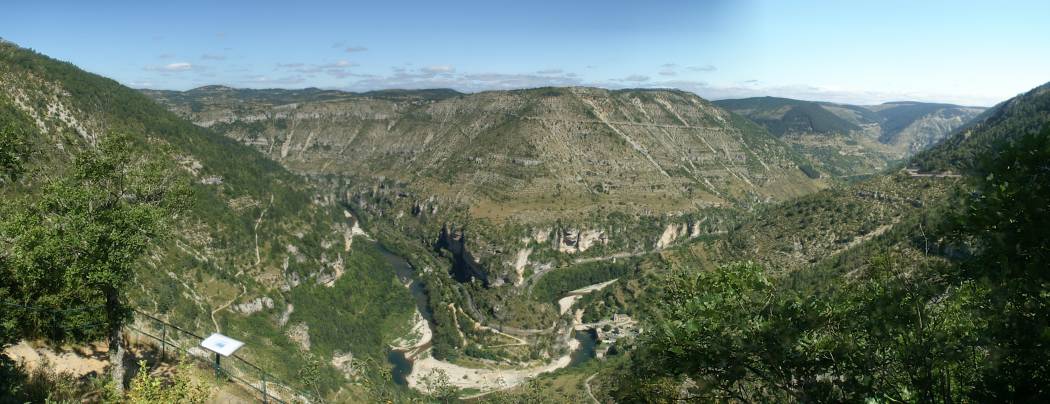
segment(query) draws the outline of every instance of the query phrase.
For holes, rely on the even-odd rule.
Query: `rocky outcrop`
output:
[[[667,247],[682,235],[687,233],[687,226],[683,224],[676,224],[672,223],[667,225],[655,245],[656,249],[662,249]]]
[[[570,229],[560,229],[555,232],[555,236],[553,240],[555,250],[568,254],[583,252],[597,244],[608,244],[608,239],[604,231],[600,230],[581,230],[569,228]]]
[[[524,270],[529,263],[528,259],[533,250],[530,248],[521,248],[516,254],[514,259],[510,264],[515,271],[516,276],[514,280],[514,285],[519,286],[524,282]]]
[[[452,275],[457,281],[462,283],[471,281],[475,279],[479,280],[488,287],[488,277],[483,268],[467,249],[466,245],[467,241],[466,233],[463,229],[457,230],[452,230],[447,223],[442,228],[437,241],[435,244],[435,248],[446,251],[451,254],[453,262],[452,269]]]
[[[250,301],[232,306],[233,310],[247,315],[259,312],[265,309],[271,309],[275,306],[273,301],[270,297],[262,296],[264,297],[257,298]]]
[[[704,234],[703,224],[706,220],[703,219],[699,220],[695,220],[679,223],[669,223],[655,243],[655,249],[660,250],[666,248],[683,238],[693,238],[698,237]]]

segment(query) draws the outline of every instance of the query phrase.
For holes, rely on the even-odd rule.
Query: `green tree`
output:
[[[456,400],[459,395],[459,389],[451,383],[451,379],[445,371],[441,369],[435,369],[422,376],[421,381],[421,385],[430,398],[438,402],[446,403],[450,403]]]
[[[807,334],[820,337],[805,341],[800,346],[805,347],[809,356],[834,358],[827,370],[841,376],[833,384],[839,395],[834,397],[905,402],[951,402],[965,399],[977,379],[974,362],[982,358],[972,349],[977,342],[975,336],[983,327],[983,319],[972,316],[970,309],[983,292],[970,282],[956,283],[949,277],[954,268],[941,260],[914,253],[910,255],[895,252],[874,256],[865,272],[842,287],[841,292],[827,300],[818,316],[819,320]]]
[[[35,129],[22,113],[0,99],[0,177],[5,177],[9,180],[17,180],[24,172],[26,163],[30,154],[29,138]]]
[[[970,316],[969,308],[982,293],[970,283],[954,284],[943,275],[951,268],[937,260],[894,253],[876,256],[854,279],[844,280],[838,291],[821,295],[802,294],[792,290],[778,290],[761,267],[750,263],[725,265],[713,271],[673,275],[656,305],[649,329],[641,338],[627,368],[620,373],[613,395],[626,401],[669,402],[682,400],[749,401],[833,401],[950,402],[965,398],[976,380],[974,343],[983,322]]]
[[[982,345],[989,353],[982,383],[976,397],[983,401],[1009,401],[1034,402],[1050,400],[1050,277],[1050,127],[1040,132],[1022,136],[985,161],[981,166],[984,176],[968,201],[962,214],[957,216],[954,238],[968,244],[975,257],[966,267],[963,277],[978,283],[988,291],[987,298],[976,306],[976,314],[988,320],[988,331],[982,334]]]
[[[109,338],[112,375],[118,389],[122,390],[124,349],[121,339],[121,329],[132,313],[127,301],[127,291],[132,286],[136,268],[164,227],[179,209],[187,188],[159,159],[134,154],[131,140],[125,136],[111,135],[102,139],[98,146],[84,151],[77,155],[67,173],[56,179],[48,179],[39,195],[26,196],[6,211],[0,227],[0,239],[7,254],[0,267],[3,272],[0,295],[11,308],[3,318],[5,327],[17,338],[42,338],[59,342],[75,342]]]
[[[749,401],[756,400],[779,401],[798,395],[797,386],[789,386],[790,372],[767,357],[776,352],[778,340],[769,338],[775,330],[775,316],[770,315],[777,303],[775,289],[764,273],[764,269],[754,263],[740,263],[720,267],[716,270],[677,274],[671,277],[652,313],[652,328],[641,337],[631,372],[640,383],[630,383],[631,375],[622,379],[616,394],[623,398],[659,402],[699,398]],[[688,384],[681,377],[690,378]]]

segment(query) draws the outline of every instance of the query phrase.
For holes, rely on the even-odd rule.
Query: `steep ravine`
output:
[[[485,367],[469,367],[434,358],[431,353],[430,338],[434,330],[418,330],[422,327],[433,327],[428,318],[418,317],[416,331],[420,335],[407,335],[406,338],[414,340],[412,344],[400,344],[392,347],[388,359],[393,368],[392,375],[394,382],[424,392],[426,388],[422,380],[433,372],[443,372],[448,376],[450,384],[461,389],[475,389],[481,392],[466,398],[475,398],[496,391],[512,388],[540,374],[549,372],[568,366],[578,365],[594,357],[595,340],[591,331],[584,330],[580,331],[583,308],[571,313],[567,312],[579,297],[607,286],[616,280],[593,285],[570,292],[564,299],[562,314],[571,314],[571,320],[564,322],[553,330],[560,344],[566,347],[566,354],[538,363],[522,364],[518,366],[492,365]],[[384,257],[399,272],[399,277],[412,271],[410,264],[402,258],[385,250]],[[421,288],[413,291],[420,313],[429,313],[425,297]],[[525,343],[524,339],[504,334],[512,339]],[[479,325],[479,327],[497,333],[501,331]],[[402,280],[414,284],[409,278]]]

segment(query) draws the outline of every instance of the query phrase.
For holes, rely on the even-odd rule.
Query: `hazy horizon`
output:
[[[1050,30],[1043,29],[1040,16],[1050,15],[1050,3],[1026,2],[1003,7],[979,2],[884,2],[865,4],[815,1],[810,2],[722,1],[672,2],[659,5],[609,4],[601,2],[506,4],[462,1],[451,6],[425,3],[402,5],[314,3],[297,7],[267,2],[184,3],[159,5],[118,2],[103,4],[60,3],[11,5],[0,19],[0,37],[138,88],[185,90],[211,84],[242,88],[316,88],[356,91],[395,89],[451,88],[463,92],[555,86],[586,86],[606,88],[676,88],[713,100],[765,96],[868,105],[894,101],[917,101],[990,106],[1050,80],[1050,56],[1038,50],[1050,48]]]

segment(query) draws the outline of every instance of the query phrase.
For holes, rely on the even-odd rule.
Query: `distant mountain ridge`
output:
[[[726,109],[744,116],[767,128],[773,135],[780,136],[793,132],[807,132],[826,133],[847,132],[861,129],[857,123],[841,117],[823,107],[824,103],[773,97],[757,97],[753,98],[718,100],[713,103]]]
[[[154,99],[169,103],[190,103],[195,101],[224,102],[242,102],[246,101],[279,104],[286,104],[300,102],[352,99],[378,99],[407,101],[412,100],[440,100],[465,95],[452,89],[400,90],[379,90],[363,92],[350,92],[339,90],[326,90],[313,87],[301,89],[242,89],[219,85],[207,85],[184,91],[158,90],[143,89],[139,90]]]
[[[972,172],[978,165],[981,159],[993,153],[1003,145],[1026,134],[1037,133],[1050,123],[1050,81],[1027,92],[1003,102],[987,110],[939,144],[916,155],[909,161],[909,165],[923,171],[939,172],[943,171]]]
[[[899,148],[906,153],[913,153],[935,144],[955,128],[964,124],[984,111],[984,107],[972,107],[941,103],[929,103],[909,101],[897,101],[874,105],[853,105],[770,97],[754,97],[754,98],[719,100],[713,103],[762,124],[774,134],[780,136],[793,132],[836,133],[847,133],[853,131],[860,131],[873,126],[877,128],[878,141]],[[922,119],[937,118],[943,125],[922,127]],[[922,132],[925,136],[917,137],[907,131]]]
[[[900,161],[935,144],[983,112],[985,108],[959,106],[950,104],[898,101],[875,105],[863,106],[772,97],[757,97],[741,99],[719,100],[714,103],[754,121],[794,147],[796,151],[810,158],[813,164],[834,175],[847,175],[879,172],[895,161]]]

